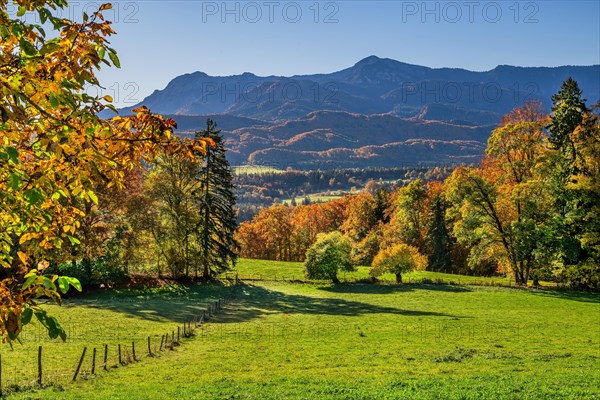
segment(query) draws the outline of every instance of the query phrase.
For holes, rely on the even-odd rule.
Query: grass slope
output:
[[[283,262],[266,260],[248,259],[240,259],[237,264],[234,270],[226,274],[231,277],[237,272],[241,278],[275,280],[304,280],[304,264],[300,262]],[[418,282],[424,279],[435,281],[439,280],[447,283],[451,282],[459,284],[480,284],[487,285],[498,284],[507,286],[515,283],[511,278],[499,277],[479,277],[450,274],[426,271],[414,271],[403,275],[404,282]],[[363,266],[359,266],[355,272],[344,272],[339,274],[340,281],[355,281],[369,278],[369,267]],[[385,274],[378,279],[389,282],[395,282],[395,276],[392,274]]]
[[[0,346],[0,354],[2,358],[2,386],[5,390],[17,386],[26,386],[35,384],[37,375],[37,362],[38,346],[43,346],[43,384],[62,384],[70,382],[84,347],[88,349],[86,360],[81,372],[84,376],[91,371],[91,355],[93,347],[97,348],[97,370],[100,370],[104,344],[109,344],[108,367],[118,365],[117,345],[122,344],[122,360],[125,361],[131,354],[131,343],[136,342],[137,356],[146,354],[148,336],[150,336],[152,347],[159,347],[162,334],[177,332],[177,327],[190,320],[218,298],[227,294],[231,288],[219,283],[210,285],[187,287],[180,285],[167,286],[143,290],[119,290],[87,295],[81,298],[66,299],[62,307],[51,305],[45,307],[51,315],[57,317],[69,335],[65,344],[58,340],[51,340],[37,321],[26,327],[21,337],[23,345],[15,344],[13,350],[7,345]]]
[[[314,399],[591,399],[599,397],[600,302],[595,294],[488,287],[429,285],[335,285],[320,283],[259,282],[237,286],[235,298],[216,319],[205,325],[188,344],[164,356],[124,368],[119,368],[91,380],[36,392],[16,393],[13,398],[76,399]],[[175,318],[167,312],[170,307],[175,313],[183,307],[191,307],[206,296],[231,289],[200,286],[173,296],[170,300],[142,306],[150,312],[114,311],[132,319],[131,324],[147,324],[155,306],[162,309],[158,314],[167,322]],[[73,311],[83,316],[93,306],[74,302]],[[110,301],[108,313],[121,306]],[[105,307],[100,298],[95,306],[104,312]],[[107,321],[94,319],[94,324],[104,326]]]

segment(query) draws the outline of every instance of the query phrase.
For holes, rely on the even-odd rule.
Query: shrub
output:
[[[350,271],[354,270],[351,258],[351,253],[352,245],[350,240],[337,231],[325,234],[319,234],[315,243],[306,251],[305,272],[305,276],[309,279],[330,279],[335,283],[340,283],[337,277],[338,271]]]
[[[381,250],[374,259],[372,265],[370,272],[370,276],[377,277],[385,273],[391,273],[395,274],[397,283],[401,283],[402,279],[401,274],[409,272],[416,269],[420,270],[425,268],[427,263],[425,256],[421,255],[415,247],[402,243]]]

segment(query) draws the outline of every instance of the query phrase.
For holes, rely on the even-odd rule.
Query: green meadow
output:
[[[47,363],[63,361],[65,376],[42,390],[32,386],[9,393],[10,399],[224,399],[596,399],[600,394],[600,301],[596,293],[489,286],[429,284],[381,285],[362,283],[333,284],[320,282],[244,281],[235,287],[225,281],[221,284],[181,286],[105,292],[67,300],[64,306],[50,309],[67,327],[72,336],[65,344],[34,338],[35,328],[26,334],[25,343],[12,350],[2,346],[5,389],[10,369],[17,365],[30,366],[30,374],[35,380],[37,346],[42,343],[48,356]],[[108,372],[100,371],[94,376],[89,374],[90,359],[86,357],[83,378],[74,383],[69,383],[83,346],[139,342],[141,347],[148,334],[157,346],[161,336],[205,309],[215,298],[233,297],[216,316],[196,330],[195,335],[173,351],[167,350],[152,358],[139,350],[138,361],[126,366],[117,366],[114,357]],[[241,260],[239,273],[280,267],[279,273],[296,272],[297,264]]]

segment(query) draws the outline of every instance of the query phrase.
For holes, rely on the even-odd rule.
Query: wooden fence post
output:
[[[148,352],[148,356],[152,357],[151,344],[151,339],[149,335],[147,341]]]
[[[80,370],[82,364],[86,353],[87,348],[85,347],[84,347],[80,360],[78,364],[72,381],[75,382]]]
[[[123,364],[122,359],[121,344],[118,344],[118,358],[119,364]]]
[[[137,361],[136,355],[135,352],[135,343],[136,342],[132,341],[132,353],[133,361]]]
[[[104,347],[104,353],[103,364],[103,368],[106,372],[108,369],[107,370],[108,352],[108,344],[105,344]]]
[[[42,386],[42,346],[39,346],[38,349],[38,372],[37,381],[38,385]]]
[[[96,356],[96,348],[93,348],[92,361],[91,375],[95,374],[95,370]]]
[[[164,339],[164,335],[161,336],[161,341],[159,351],[162,351],[163,347]]]

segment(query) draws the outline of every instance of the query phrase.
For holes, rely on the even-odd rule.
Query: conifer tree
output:
[[[441,195],[437,195],[433,198],[431,206],[432,216],[429,224],[428,231],[428,240],[430,249],[429,260],[429,267],[432,271],[445,272],[451,272],[452,264],[452,257],[453,239],[446,223],[445,216],[447,205],[445,201]]]
[[[231,263],[235,263],[237,258],[237,244],[234,238],[234,234],[237,227],[237,220],[234,208],[236,199],[234,194],[233,179],[230,165],[225,156],[225,150],[221,134],[212,120],[208,118],[206,130],[196,133],[196,139],[207,139],[215,143],[207,149],[204,162],[199,171],[198,177],[200,185],[194,196],[200,212],[200,220],[198,228],[199,252],[199,259],[202,270],[203,278],[207,280],[228,269]]]
[[[559,92],[552,96],[553,107],[552,108],[552,121],[548,129],[550,134],[549,139],[554,148],[563,152],[567,158],[572,162],[576,156],[571,135],[577,126],[581,124],[584,115],[589,111],[586,105],[586,100],[581,97],[582,93],[576,81],[570,77],[562,83]]]

